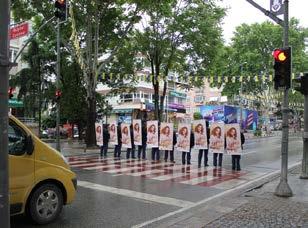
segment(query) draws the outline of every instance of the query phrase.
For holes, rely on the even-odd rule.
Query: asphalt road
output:
[[[280,169],[280,137],[273,137],[252,141],[247,141],[245,145],[245,153],[242,157],[242,171],[233,173],[230,169],[230,156],[224,156],[223,169],[216,169],[212,167],[198,169],[196,164],[197,160],[196,152],[192,154],[192,165],[183,167],[180,163],[180,154],[176,154],[176,164],[162,162],[156,163],[149,161],[126,160],[116,161],[112,158],[101,159],[96,156],[83,156],[70,158],[72,169],[77,173],[79,182],[77,197],[73,204],[64,207],[62,214],[54,223],[44,226],[57,228],[62,227],[129,227],[149,221],[168,213],[172,213],[182,208],[190,207],[203,200],[209,198],[271,172]],[[300,160],[302,152],[302,139],[291,137],[289,146],[290,164]],[[23,216],[16,216],[11,218],[11,227],[35,227]],[[209,154],[209,163],[212,164],[212,156]]]

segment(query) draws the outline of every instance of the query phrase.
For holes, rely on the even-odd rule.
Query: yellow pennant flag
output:
[[[225,76],[224,79],[225,83],[228,83],[228,76]]]
[[[295,75],[296,74],[292,73],[292,80],[295,79]]]
[[[217,82],[220,83],[221,83],[221,76],[218,76]]]
[[[271,75],[269,75],[269,81],[272,82],[273,80],[273,76]]]
[[[247,77],[247,81],[250,82],[251,76],[249,74]]]
[[[256,75],[254,78],[255,82],[258,82],[259,80],[258,76]]]
[[[243,82],[243,76],[240,76],[239,78],[239,82]]]
[[[232,83],[235,83],[236,81],[236,79],[234,75],[232,78]]]
[[[262,75],[262,82],[265,82],[266,80],[266,75]]]
[[[210,83],[213,83],[214,81],[214,77],[212,76],[210,76]]]
[[[114,79],[113,78],[113,73],[108,74],[110,75],[110,80]]]
[[[105,80],[106,79],[106,75],[103,71],[102,76],[102,80]]]

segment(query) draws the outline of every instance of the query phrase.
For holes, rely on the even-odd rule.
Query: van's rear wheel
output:
[[[63,207],[63,196],[61,190],[56,185],[52,184],[44,184],[37,189],[35,190],[30,199],[28,206],[28,213],[30,217],[33,221],[34,222],[38,224],[45,224],[49,223],[58,217]]]

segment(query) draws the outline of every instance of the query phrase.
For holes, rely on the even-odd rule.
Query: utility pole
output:
[[[303,154],[302,167],[302,171],[300,177],[302,179],[308,179],[308,95],[305,95],[304,98],[304,123],[303,142]],[[304,76],[308,77],[308,74]]]
[[[9,189],[8,154],[8,104],[9,72],[10,63],[9,60],[9,36],[8,34],[10,22],[10,0],[2,0],[0,10],[0,219],[1,227],[6,228],[10,227],[9,197]]]
[[[291,197],[293,194],[287,180],[288,170],[288,152],[289,130],[289,98],[288,94],[289,90],[290,89],[286,88],[284,90],[284,95],[282,113],[283,122],[282,123],[282,132],[281,155],[281,169],[280,182],[276,188],[275,193],[275,195],[283,197]],[[289,0],[285,0],[284,3],[285,10],[284,15],[284,48],[288,47],[289,35]]]
[[[304,93],[304,123],[303,142],[303,152],[302,167],[302,171],[300,177],[302,179],[308,179],[308,73],[305,73],[304,76],[301,77],[301,91],[300,91],[303,95]],[[298,90],[297,88],[294,89]]]
[[[289,117],[288,118],[289,112],[289,99],[288,95],[289,89],[286,87],[284,90],[283,106],[282,111],[283,116],[282,129],[281,157],[281,171],[280,182],[276,188],[275,195],[283,197],[291,197],[293,194],[291,189],[287,182],[288,168],[288,151],[289,131],[289,127],[288,123]],[[284,48],[288,48],[289,26],[289,0],[284,0],[284,19],[283,21],[279,18],[273,13],[263,8],[252,0],[245,0],[255,7],[261,11],[267,16],[283,27],[284,31],[283,37],[283,41]]]
[[[56,69],[57,73],[56,80],[56,87],[57,93],[60,89],[60,20],[58,17],[57,22],[57,65]],[[60,99],[57,99],[56,118],[56,148],[59,152],[61,151],[60,140]]]
[[[243,124],[243,78],[241,80],[240,95],[240,127],[242,130]],[[247,64],[247,62],[243,62],[240,66],[240,77],[243,77],[243,66],[245,64]]]

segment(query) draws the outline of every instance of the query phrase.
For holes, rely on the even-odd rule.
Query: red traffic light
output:
[[[57,8],[61,8],[65,7],[66,3],[66,0],[56,0],[55,3],[55,7]]]
[[[60,98],[62,94],[63,93],[59,90],[56,90],[55,96],[56,94],[56,99],[60,99]]]
[[[275,49],[273,52],[273,57],[274,57],[276,61],[283,62],[287,59],[287,53],[283,50],[279,49]]]
[[[9,99],[12,99],[14,95],[13,92],[14,94],[14,88],[10,87],[8,91],[8,95]]]

